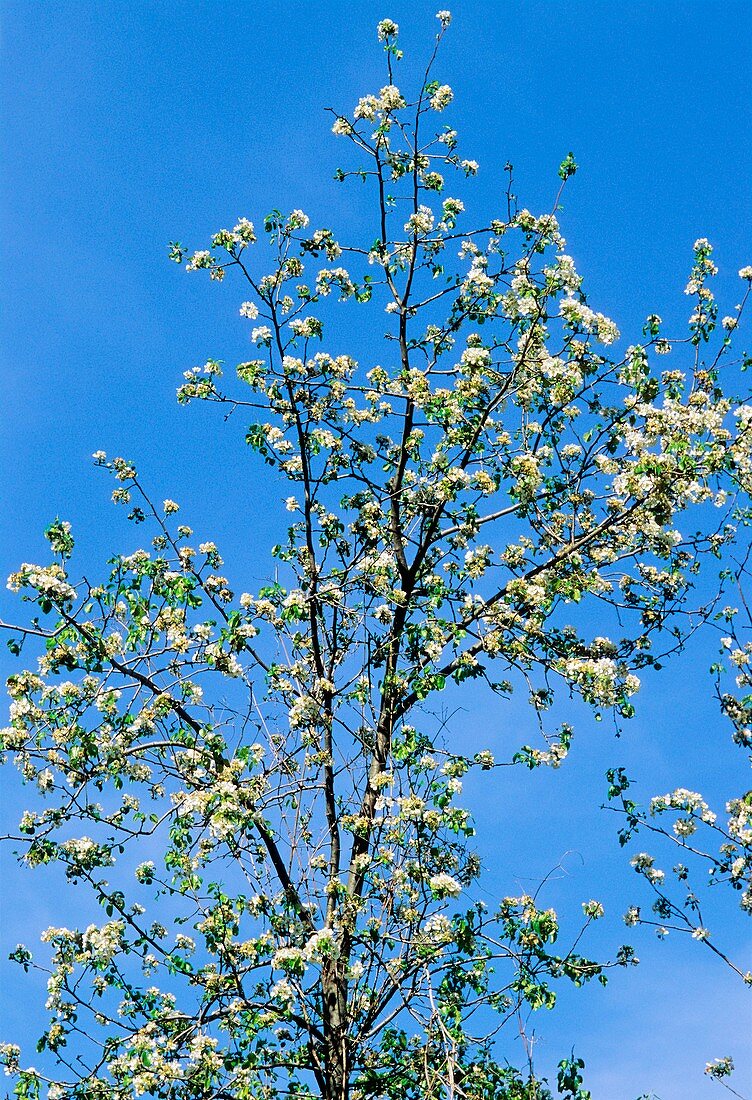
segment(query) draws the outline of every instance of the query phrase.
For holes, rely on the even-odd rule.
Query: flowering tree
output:
[[[456,131],[436,128],[453,95],[432,73],[450,13],[440,12],[436,43],[422,82],[411,97],[396,86],[397,25],[385,19],[377,27],[386,57],[385,85],[333,120],[354,159],[336,178],[365,180],[373,196],[372,243],[342,243],[299,210],[264,218],[265,251],[245,217],[199,252],[171,245],[171,259],[218,280],[240,278],[257,357],[237,367],[238,385],[225,388],[218,359],[188,371],[177,395],[247,412],[247,443],[276,480],[289,482],[287,539],[274,549],[275,580],[237,597],[213,541],[197,546],[171,499],[156,507],[130,460],[93,456],[116,481],[113,497],[150,536],[151,546],[115,557],[102,584],[71,579],[71,526],[57,519],[47,530],[53,562],[22,565],[9,582],[32,609],[26,624],[11,626],[11,648],[34,659],[10,678],[11,719],[2,742],[37,793],[14,839],[27,866],[58,864],[102,904],[105,924],[47,930],[42,960],[21,945],[13,954],[20,966],[47,970],[50,1022],[40,1041],[49,1069],[30,1069],[12,1043],[3,1048],[22,1100],[46,1085],[50,1100],[156,1095],[191,1100],[303,1094],[334,1100],[374,1097],[547,1097],[531,1066],[515,1071],[499,1053],[497,1030],[521,1011],[554,1004],[557,982],[605,981],[608,967],[633,962],[631,947],[605,962],[585,958],[576,939],[560,943],[558,917],[534,895],[507,897],[488,909],[473,892],[480,870],[470,813],[459,804],[464,775],[475,770],[500,785],[502,767],[560,766],[574,731],[548,724],[560,690],[620,719],[631,717],[640,668],[656,666],[715,606],[689,602],[699,564],[732,539],[729,511],[752,454],[749,409],[739,417],[717,379],[742,307],[714,346],[711,246],[698,240],[690,287],[697,303],[679,353],[686,369],[657,370],[656,358],[672,351],[656,315],[648,318],[643,340],[616,354],[617,326],[590,306],[560,233],[555,211],[535,217],[509,195],[484,226],[464,228],[462,200],[446,196],[447,178],[474,176],[479,166],[459,155]],[[443,692],[466,691],[470,682],[529,700],[533,729],[497,760],[482,742],[467,748],[445,730],[435,707]],[[360,364],[338,346],[336,320],[340,309],[357,309],[379,327],[388,314],[382,365]],[[559,1064],[559,1094],[584,1099],[580,1061],[572,1056]],[[584,902],[584,926],[603,915],[598,901]],[[577,169],[571,154],[560,166],[561,189]]]

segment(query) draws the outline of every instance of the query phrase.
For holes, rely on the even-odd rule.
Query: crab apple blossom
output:
[[[478,224],[444,188],[462,190],[481,169],[448,126],[455,94],[434,76],[437,47],[418,87],[398,78],[399,26],[386,17],[377,26],[387,71],[363,96],[334,111],[333,131],[345,159],[335,178],[366,183],[378,236],[349,240],[297,208],[219,230],[197,251],[171,244],[170,258],[232,297],[227,313],[250,320],[255,356],[230,373],[221,357],[187,368],[177,391],[180,404],[207,403],[244,417],[255,483],[267,468],[286,530],[265,585],[232,576],[215,541],[197,541],[172,498],[155,504],[133,461],[96,451],[93,457],[144,539],[141,548],[115,556],[99,584],[76,576],[71,525],[53,521],[43,564],[23,563],[7,581],[30,613],[20,625],[6,624],[19,665],[9,679],[10,714],[1,745],[31,794],[12,842],[28,868],[55,867],[99,901],[107,920],[44,931],[41,949],[16,948],[15,963],[46,975],[48,1026],[39,1040],[39,1069],[13,1041],[0,1048],[20,1100],[124,1100],[143,1095],[182,1100],[300,1096],[345,1100],[552,1096],[531,1065],[512,1069],[504,1037],[527,1013],[554,1006],[560,987],[607,981],[609,969],[637,961],[628,944],[606,959],[585,956],[582,935],[607,912],[599,899],[583,898],[573,933],[539,894],[482,895],[469,788],[503,794],[506,770],[564,767],[576,731],[556,710],[573,699],[623,725],[633,716],[642,678],[715,611],[713,603],[693,602],[696,572],[734,545],[752,473],[752,407],[735,401],[720,382],[747,298],[716,333],[712,247],[698,239],[686,292],[693,302],[687,332],[664,335],[656,313],[633,338],[592,305],[558,225],[560,193],[578,168],[571,154],[562,162],[551,208],[537,214],[517,206],[512,192]],[[725,823],[698,792],[680,787],[654,798],[645,814],[624,800],[632,829],[670,819],[680,847],[703,830],[727,830],[713,875],[730,882],[748,908],[752,813],[748,795],[729,802]],[[530,729],[464,745],[441,718],[444,699],[472,698],[474,687],[529,705]],[[739,688],[720,695],[739,743],[749,748],[752,641],[733,621],[725,653]],[[364,362],[348,352],[338,324],[345,314],[386,339]],[[665,874],[649,851],[631,859],[646,886],[665,898]],[[559,1066],[560,1094],[583,1098],[581,1060],[570,1055]],[[688,927],[703,949],[715,949],[711,930],[698,919]],[[626,800],[627,778],[614,772],[611,795]],[[437,48],[452,16],[438,11]],[[723,1058],[706,1071],[718,1079],[731,1069]],[[644,910],[631,906],[627,926],[642,924]],[[658,909],[663,929],[673,910]]]

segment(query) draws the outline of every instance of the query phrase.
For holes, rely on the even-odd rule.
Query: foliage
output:
[[[287,538],[274,549],[275,579],[255,592],[235,593],[213,541],[195,545],[174,501],[155,506],[131,461],[94,457],[116,482],[112,498],[150,532],[151,546],[114,557],[102,584],[71,580],[72,533],[61,519],[48,528],[52,564],[23,564],[9,582],[31,608],[31,622],[11,629],[13,653],[32,652],[31,666],[10,676],[11,718],[2,743],[43,800],[25,813],[15,840],[27,866],[59,865],[103,905],[106,923],[45,931],[49,962],[20,946],[13,955],[21,967],[47,970],[49,1022],[38,1048],[52,1053],[50,1072],[22,1069],[16,1046],[4,1047],[21,1098],[36,1096],[43,1081],[52,1100],[150,1095],[190,1099],[300,1094],[334,1098],[463,1096],[493,1100],[550,1096],[547,1083],[502,1061],[496,1032],[524,1010],[553,1007],[559,983],[605,982],[608,967],[634,962],[630,946],[606,962],[585,957],[538,895],[509,896],[490,909],[478,899],[472,816],[460,803],[464,776],[477,772],[498,786],[502,767],[559,767],[572,743],[572,727],[548,728],[548,714],[558,696],[577,695],[597,713],[630,718],[642,668],[655,667],[716,607],[713,599],[691,603],[697,572],[733,539],[732,508],[750,470],[752,409],[735,406],[718,381],[742,307],[716,344],[710,245],[698,240],[689,290],[697,304],[679,351],[689,350],[690,370],[658,368],[672,347],[652,315],[641,340],[623,349],[614,321],[590,307],[557,223],[560,190],[548,214],[518,208],[510,187],[503,208],[476,229],[461,228],[464,202],[446,193],[446,176],[472,177],[479,166],[460,156],[456,131],[435,128],[453,93],[432,77],[436,51],[451,18],[441,11],[435,49],[415,97],[396,87],[397,27],[381,21],[387,83],[332,123],[356,159],[336,179],[365,181],[374,197],[375,237],[371,243],[342,243],[299,210],[264,218],[265,252],[246,217],[196,252],[174,242],[170,258],[221,283],[228,272],[244,280],[256,358],[237,367],[238,384],[226,387],[219,359],[187,371],[178,400],[216,403],[252,418],[245,440],[278,483],[289,482]],[[442,726],[436,701],[470,683],[528,699],[537,732],[498,761],[483,743],[466,752]],[[361,311],[363,326],[388,314],[382,364],[362,365],[337,347],[338,310]],[[558,1095],[585,1100],[581,1060],[572,1055],[558,1066]],[[587,901],[582,930],[604,913],[598,901]],[[578,168],[570,153],[560,168],[561,189]]]

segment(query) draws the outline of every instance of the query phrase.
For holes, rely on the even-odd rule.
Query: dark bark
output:
[[[347,984],[344,965],[341,961],[333,961],[324,966],[322,974],[323,1023],[324,1043],[325,1100],[347,1100],[349,1093],[350,1059],[348,1028]]]

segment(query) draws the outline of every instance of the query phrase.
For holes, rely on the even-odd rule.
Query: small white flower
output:
[[[397,36],[399,32],[399,28],[398,24],[389,18],[385,18],[380,21],[377,26],[377,36],[379,41],[385,41],[389,38],[393,38]]]
[[[394,85],[387,85],[381,89],[379,105],[382,110],[387,111],[397,110],[405,106],[405,101],[398,88]]]
[[[406,233],[420,235],[430,233],[434,226],[434,215],[432,210],[425,205],[421,205],[416,212],[410,215],[404,227]]]
[[[604,906],[598,901],[592,900],[582,905],[583,911],[586,916],[595,920],[604,916]]]
[[[451,875],[444,873],[440,873],[432,876],[429,880],[429,885],[432,892],[436,898],[457,897],[461,893],[462,887]]]
[[[255,230],[252,222],[245,218],[240,218],[238,222],[235,226],[233,232],[240,241],[244,244],[254,243],[256,240]]]
[[[734,1060],[729,1056],[721,1058],[716,1058],[714,1061],[706,1063],[704,1072],[712,1078],[717,1079],[730,1076],[734,1071]]]
[[[442,111],[450,104],[453,98],[453,93],[450,85],[441,85],[430,98],[430,105],[436,111]]]

